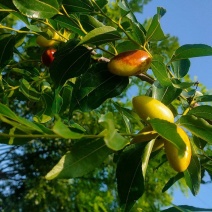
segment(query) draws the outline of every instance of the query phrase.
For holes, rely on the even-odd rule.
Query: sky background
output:
[[[180,45],[189,44],[206,44],[212,47],[212,0],[153,0],[145,6],[143,13],[138,15],[138,20],[142,23],[145,19],[153,17],[157,11],[157,7],[162,7],[167,10],[166,14],[162,17],[161,21],[161,25],[163,30],[165,34],[170,34],[170,35],[178,37]],[[187,198],[179,189],[175,189],[174,195],[174,199],[172,203],[178,205],[188,205],[207,208],[212,208],[212,183],[205,185],[201,185],[199,194],[195,197],[189,192]],[[197,80],[206,86],[208,90],[212,91],[212,57],[201,57],[197,58],[191,59],[191,65],[190,69],[189,74],[192,80]]]

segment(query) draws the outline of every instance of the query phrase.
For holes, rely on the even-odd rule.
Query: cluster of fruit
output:
[[[181,127],[177,126],[177,132],[184,142],[186,147],[186,152],[185,150],[184,156],[180,156],[177,148],[174,144],[160,136],[152,129],[151,124],[141,130],[139,135],[133,138],[132,143],[135,143],[149,141],[155,138],[155,142],[152,151],[155,151],[163,147],[164,147],[167,158],[171,166],[174,170],[178,172],[182,172],[186,170],[190,164],[191,156],[191,147],[189,138],[185,131]],[[165,120],[169,122],[174,123],[174,116],[171,110],[165,105],[161,102],[151,97],[145,96],[135,96],[132,101],[135,112],[137,113],[142,120],[152,119],[157,118]]]
[[[173,169],[179,172],[182,172],[186,170],[190,162],[191,158],[191,148],[189,139],[185,131],[177,125],[177,132],[184,142],[186,146],[186,150],[184,156],[180,158],[179,152],[176,146],[169,141],[165,139],[158,135],[158,133],[154,131],[150,125],[149,125],[140,131],[138,136],[134,137],[131,143],[136,143],[149,141],[155,138],[155,142],[152,151],[156,151],[163,147],[165,148],[166,155],[169,162]],[[145,73],[149,68],[151,64],[152,59],[151,55],[147,52],[143,50],[134,50],[130,51],[124,52],[113,57],[108,63],[108,70],[112,73],[116,75],[123,76],[133,76],[137,75],[141,73]],[[135,111],[139,116],[142,120],[147,121],[147,119],[152,119],[157,118],[165,120],[174,123],[174,116],[170,109],[165,105],[159,101],[150,97],[146,96],[138,96],[133,98],[132,102]],[[53,33],[53,37],[50,41],[44,37],[39,35],[36,40],[37,44],[43,47],[47,48],[43,53],[41,58],[43,64],[49,67],[54,59],[54,54],[57,50],[53,46],[57,45],[60,38],[57,33]]]
[[[163,147],[164,147],[166,154],[168,160],[173,169],[179,172],[185,171],[190,163],[191,157],[191,147],[189,139],[185,131],[181,127],[177,126],[177,132],[184,142],[186,146],[186,150],[183,157],[181,157],[177,148],[174,144],[160,136],[159,136],[157,132],[152,129],[151,125],[148,125],[140,131],[138,136],[134,137],[131,143],[136,143],[149,141],[155,138],[155,142],[152,151],[156,151]],[[121,76],[132,76],[137,75],[141,73],[145,73],[149,68],[151,64],[152,58],[150,54],[143,50],[135,50],[121,53],[110,60],[108,64],[108,69],[114,74]],[[135,111],[139,116],[142,120],[147,121],[147,119],[152,119],[157,118],[165,120],[174,123],[174,116],[171,110],[165,105],[161,102],[151,97],[147,96],[138,96],[133,98],[132,102]]]

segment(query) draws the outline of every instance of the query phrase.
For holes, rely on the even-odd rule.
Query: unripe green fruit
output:
[[[149,118],[152,119],[157,118],[165,120],[173,123],[174,121],[174,116],[172,112],[168,107],[158,100],[148,96],[137,96],[132,99],[132,101],[133,107],[135,111],[139,116],[141,119],[146,120]]]
[[[133,50],[131,51],[123,52],[112,58],[108,64],[108,68],[110,72],[116,75],[123,76],[130,76],[137,75],[141,73],[146,72],[150,66],[152,59],[150,55],[150,54],[143,50]]]

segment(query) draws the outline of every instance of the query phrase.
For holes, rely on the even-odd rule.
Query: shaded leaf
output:
[[[212,100],[212,95],[201,95],[203,96],[198,96],[193,99],[197,102],[211,102]]]
[[[178,48],[175,52],[171,59],[172,61],[184,59],[196,57],[208,56],[212,56],[212,47],[204,44],[187,44]]]
[[[208,122],[201,118],[198,118],[192,115],[184,115],[178,120],[179,124],[187,129],[194,135],[201,138],[202,139],[206,141],[211,144],[212,144],[212,125],[208,124]]]
[[[70,48],[68,43],[67,50],[63,51],[63,49],[62,49],[56,53],[55,54],[55,58],[51,66],[50,67],[50,75],[53,80],[57,86],[59,85],[63,85],[68,79],[79,76],[82,74],[86,72],[90,64],[90,50],[83,46],[73,47],[72,45],[74,44],[70,43]]]
[[[8,60],[12,59],[13,55],[13,51],[15,43],[15,36],[13,35],[1,35],[0,38],[0,47],[1,45],[0,52],[0,67],[3,67],[6,63],[7,65]]]
[[[188,73],[190,66],[190,60],[188,59],[181,59],[183,60],[178,60],[173,62],[172,65],[173,65],[173,69],[174,73],[177,78],[182,78]]]
[[[111,149],[117,151],[123,149],[129,142],[129,140],[122,136],[118,133],[116,128],[115,127],[113,115],[111,112],[100,116],[99,123],[106,129],[100,134],[104,136],[104,140],[107,146]]]
[[[21,93],[22,93],[29,99],[33,101],[39,101],[41,97],[41,93],[36,90],[36,89],[32,87],[28,81],[24,79],[20,80],[20,85],[19,89]]]
[[[84,29],[89,32],[90,31],[96,28],[103,27],[104,25],[103,23],[99,21],[94,17],[90,15],[80,15],[80,21]]]
[[[191,206],[183,205],[179,205],[181,206],[176,206],[160,211],[163,212],[199,212],[197,211],[201,212],[208,211],[212,211],[212,209],[200,208],[195,207]]]
[[[110,26],[103,26],[94,29],[87,34],[82,39],[79,44],[80,45],[88,43],[98,45],[104,44],[112,41],[119,40],[121,37],[119,33],[118,33],[116,29]]]
[[[130,211],[130,210],[133,206],[136,200],[137,200],[143,195],[144,191],[144,179],[141,166],[142,166],[141,162],[141,158],[144,150],[145,145],[142,143],[143,144],[131,145],[128,147],[121,153],[117,163],[116,175],[117,181],[119,200],[120,198],[120,204],[122,205],[123,211]]]
[[[93,11],[93,8],[91,2],[88,0],[83,0],[73,1],[67,0],[63,0],[63,4],[68,13],[88,13]]]
[[[162,87],[157,80],[153,83],[152,90],[152,97],[160,101],[166,105],[168,105],[174,100],[181,94],[182,90],[174,87],[172,85],[165,87],[166,86]]]
[[[196,154],[193,148],[191,159],[191,161],[188,167],[184,172],[184,175],[186,183],[193,195],[196,196],[198,193],[200,188],[201,178],[201,168],[200,163]]]
[[[93,170],[101,164],[111,152],[106,146],[103,140],[101,139],[91,140],[81,140],[75,144],[72,148],[70,152],[67,152],[53,168],[45,177],[47,180],[51,180],[56,178],[61,179],[67,179],[71,178],[80,177],[88,173]]]
[[[81,76],[77,78],[76,83],[75,83],[72,95],[73,95],[71,105],[71,112],[75,109],[79,109],[83,111],[88,111],[96,108],[102,104],[106,99],[114,97],[120,95],[124,90],[128,84],[129,80],[128,77],[122,77],[115,75],[114,75],[108,71],[106,63],[101,63],[91,67],[86,73]]]
[[[175,176],[170,178],[169,180],[165,185],[162,190],[162,192],[165,192],[173,185],[179,180],[184,177],[184,176],[183,172],[180,172],[175,175]]]
[[[59,5],[57,0],[13,0],[13,2],[17,9],[23,14],[31,18],[39,18],[41,19],[50,18],[59,13]]]

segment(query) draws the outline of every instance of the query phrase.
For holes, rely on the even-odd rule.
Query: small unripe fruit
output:
[[[146,72],[150,66],[152,59],[150,55],[150,54],[143,50],[131,50],[133,51],[129,51],[123,52],[112,58],[108,64],[108,68],[110,72],[116,75],[123,76],[131,76]]]
[[[53,34],[52,39],[48,39],[41,35],[37,36],[36,41],[37,44],[42,47],[52,47],[58,44],[60,42],[56,41],[60,39],[60,36],[55,32],[53,32]]]
[[[139,117],[145,121],[149,118],[152,119],[157,118],[165,120],[173,123],[174,121],[174,116],[172,112],[168,107],[158,100],[148,96],[137,96],[132,99],[132,101],[133,107],[135,111],[139,116]]]
[[[191,147],[189,139],[186,133],[182,128],[178,127],[177,126],[177,131],[180,136],[184,142],[186,146],[186,150],[185,151],[184,156],[180,157],[179,154],[178,149],[170,142],[164,139],[164,145],[167,158],[171,166],[174,170],[178,172],[182,172],[186,170],[188,167],[190,163],[191,157]]]
[[[54,59],[54,54],[56,51],[56,49],[52,48],[50,49],[48,49],[44,51],[41,57],[42,62],[45,66],[49,67],[53,61]]]

